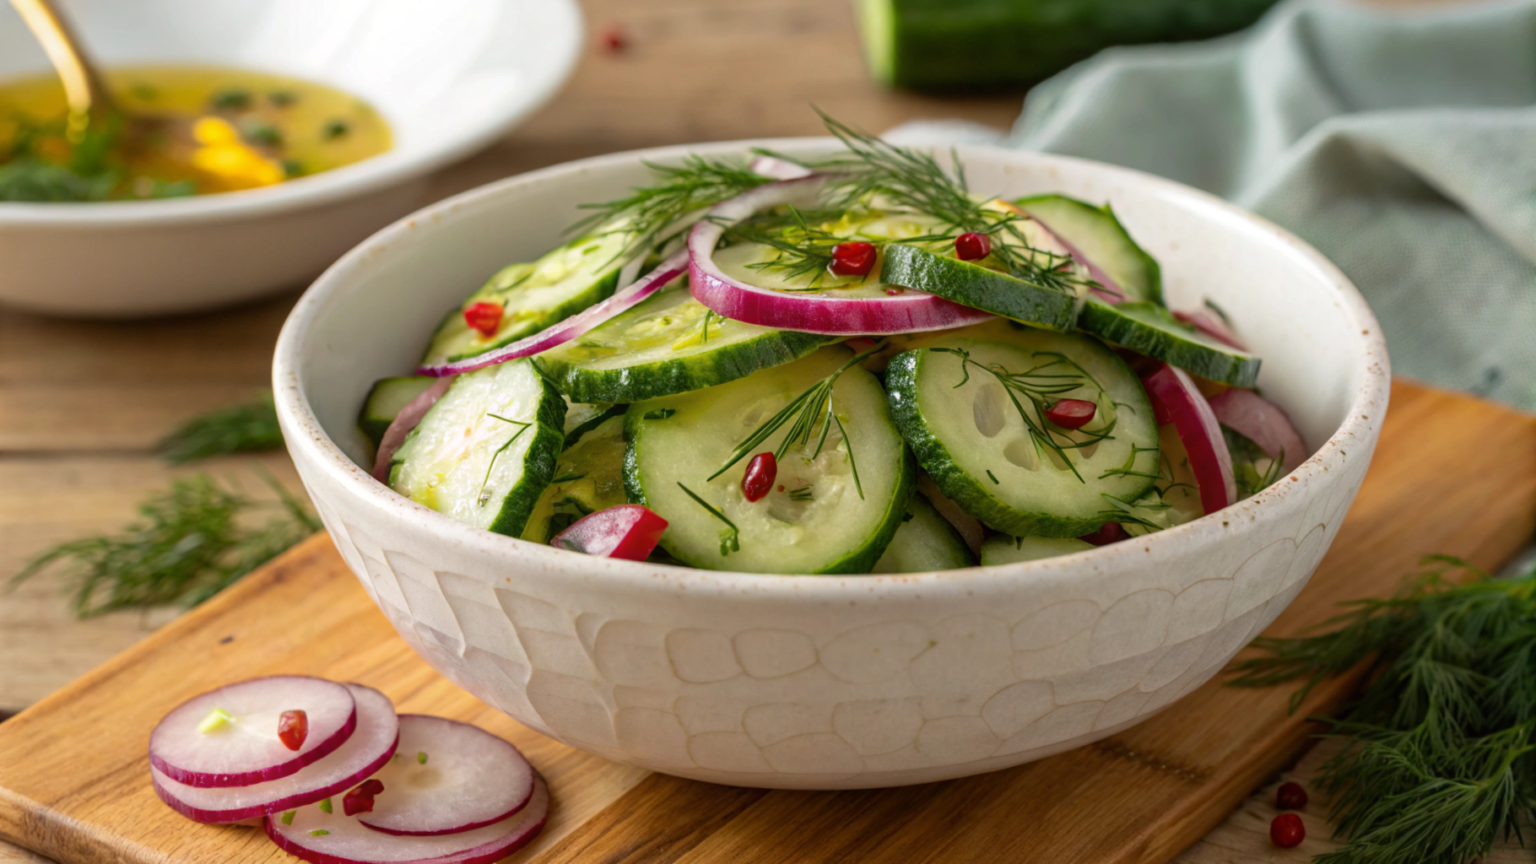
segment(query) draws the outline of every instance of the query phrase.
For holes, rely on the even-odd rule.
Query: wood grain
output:
[[[549,779],[558,804],[548,831],[519,861],[679,862],[829,860],[872,862],[1031,861],[1166,862],[1221,822],[1252,790],[1296,757],[1309,729],[1301,717],[1336,704],[1354,683],[1344,678],[1317,689],[1300,714],[1287,714],[1288,689],[1239,690],[1213,682],[1146,723],[1094,745],[1008,771],[926,786],[842,793],[803,793],[732,789],[653,775],[580,753],[525,729],[437,676],[398,639],[339,560],[326,537],[318,537],[0,727],[0,836],[69,862],[133,864],[210,861],[261,862],[285,860],[256,831],[193,825],[158,803],[146,780],[145,735],[159,716],[186,697],[232,679],[281,671],[306,672],[379,686],[404,710],[434,713],[474,722],[518,744]],[[1323,619],[1338,601],[1389,592],[1422,554],[1446,551],[1491,567],[1517,550],[1536,526],[1536,420],[1469,398],[1399,383],[1375,464],[1332,549],[1308,588],[1268,632],[1282,635]]]

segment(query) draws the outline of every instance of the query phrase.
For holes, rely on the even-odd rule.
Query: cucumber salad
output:
[[[442,319],[414,376],[382,378],[367,397],[358,424],[377,447],[373,476],[404,496],[472,526],[588,554],[722,570],[790,574],[926,572],[1063,555],[1180,525],[1254,494],[1296,468],[1310,452],[1283,411],[1253,390],[1260,366],[1215,304],[1181,312],[1165,306],[1158,262],[1136,243],[1110,208],[1054,194],[1010,200],[969,188],[959,161],[894,146],[828,119],[844,148],[828,157],[797,161],[765,152],[654,167],[655,183],[616,201],[591,205],[573,240],[533,261],[509,264]]]

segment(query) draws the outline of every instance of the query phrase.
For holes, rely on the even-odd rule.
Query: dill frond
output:
[[[176,465],[220,455],[274,450],[283,446],[283,439],[276,414],[272,393],[267,391],[254,401],[198,415],[179,426],[156,445],[166,463]]]

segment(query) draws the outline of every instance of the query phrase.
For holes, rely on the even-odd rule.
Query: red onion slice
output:
[[[796,180],[811,176],[814,172],[803,165],[768,155],[758,155],[748,165],[750,171],[777,180]]]
[[[1072,258],[1089,271],[1090,278],[1098,285],[1089,289],[1095,296],[1112,305],[1124,302],[1128,299],[1126,292],[1118,282],[1089,258],[1082,250],[1072,243],[1063,235],[1055,231],[1043,220],[1008,202],[999,202],[1015,212],[1028,217],[1065,249]]]
[[[372,473],[373,477],[381,483],[388,483],[392,460],[395,453],[429,410],[447,391],[453,380],[453,375],[440,379],[405,405],[387,427],[378,447]]]
[[[276,813],[314,803],[343,792],[365,780],[386,763],[396,750],[399,734],[399,724],[392,702],[377,690],[356,684],[345,684],[355,699],[357,711],[357,730],[339,747],[329,755],[291,775],[275,780],[232,788],[200,788],[178,783],[151,766],[151,779],[157,795],[174,810],[195,821],[224,824]]]
[[[772,328],[828,335],[877,335],[946,329],[987,320],[991,315],[927,293],[905,290],[894,296],[849,298],[830,293],[788,293],[753,286],[728,277],[713,261],[714,250],[726,228],[763,210],[785,204],[812,205],[826,178],[820,174],[765,184],[716,206],[692,228],[688,238],[690,287],[693,297],[717,313],[735,320]]]
[[[168,778],[188,786],[205,788],[245,786],[288,776],[332,753],[353,734],[358,720],[354,696],[344,685],[308,676],[270,676],[236,683],[191,698],[166,715],[152,732],[149,743],[150,764]],[[309,730],[299,750],[292,750],[278,738],[279,715],[288,710],[304,710]],[[199,728],[216,710],[228,717],[206,733]]]
[[[470,831],[433,837],[411,837],[393,836],[370,830],[354,818],[344,816],[339,809],[328,815],[315,808],[302,808],[286,826],[277,817],[266,820],[266,832],[277,846],[303,860],[317,864],[490,864],[501,860],[533,839],[543,827],[548,814],[550,799],[548,787],[543,779],[535,776],[533,793],[526,807],[504,820]]]
[[[1175,319],[1194,327],[1198,331],[1219,342],[1241,351],[1248,353],[1249,349],[1236,336],[1221,319],[1205,310],[1191,312],[1172,311]]]
[[[364,825],[383,834],[407,836],[436,836],[461,833],[502,821],[527,805],[533,795],[535,771],[514,745],[475,726],[437,717],[409,714],[400,716],[400,744],[395,756],[375,776],[385,788],[374,797],[373,809],[356,817]]]
[[[417,371],[418,375],[448,376],[477,370],[540,353],[579,337],[600,324],[636,305],[682,274],[687,267],[687,252],[679,251],[649,273],[602,301],[533,335],[493,350],[465,359],[441,364],[420,366]]]
[[[1189,456],[1190,465],[1200,492],[1202,507],[1207,515],[1224,508],[1234,502],[1237,496],[1235,478],[1230,453],[1214,412],[1187,373],[1175,367],[1163,364],[1157,370],[1142,379],[1159,420],[1172,423]]]
[[[1282,409],[1250,390],[1234,388],[1222,392],[1208,400],[1215,417],[1223,425],[1253,441],[1272,458],[1280,460],[1282,473],[1289,474],[1311,455],[1304,441]]]

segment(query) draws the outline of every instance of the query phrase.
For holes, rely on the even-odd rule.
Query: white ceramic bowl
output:
[[[1147,717],[1205,682],[1297,595],[1331,543],[1369,465],[1388,400],[1388,364],[1383,342],[1363,299],[1331,264],[1291,235],[1208,195],[1136,172],[1072,159],[982,148],[960,149],[973,188],[1012,196],[1051,191],[1112,203],[1134,234],[1161,260],[1171,303],[1189,308],[1208,296],[1228,311],[1265,361],[1260,382],[1319,450],[1289,478],[1225,511],[1140,540],[1035,563],[905,576],[795,577],[714,572],[587,557],[469,528],[398,496],[369,478],[354,417],[373,379],[408,372],[441,315],[505,262],[526,260],[555,244],[581,202],[607,200],[647,178],[641,162],[744,151],[740,143],[626,153],[563,165],[499,182],[437,204],[375,235],[325,273],[296,306],[279,339],[273,372],[277,404],[291,455],[343,557],[404,639],[441,673],[521,722],[579,748],[667,773],[729,784],[810,789],[884,786],[939,780],[1015,765],[1101,738]],[[755,142],[793,153],[827,148],[825,140]]]
[[[394,150],[361,163],[258,190],[176,200],[79,204],[0,204],[0,303],[45,313],[100,317],[138,316],[195,310],[233,303],[304,283],[372,232],[419,205],[427,173],[487,145],[548,99],[571,71],[582,45],[582,21],[574,0],[435,0],[429,3],[373,0],[67,0],[67,11],[92,50],[105,66],[183,64],[248,68],[311,79],[364,97],[384,114],[396,133]],[[9,4],[0,4],[0,79],[49,71],[46,59]]]

